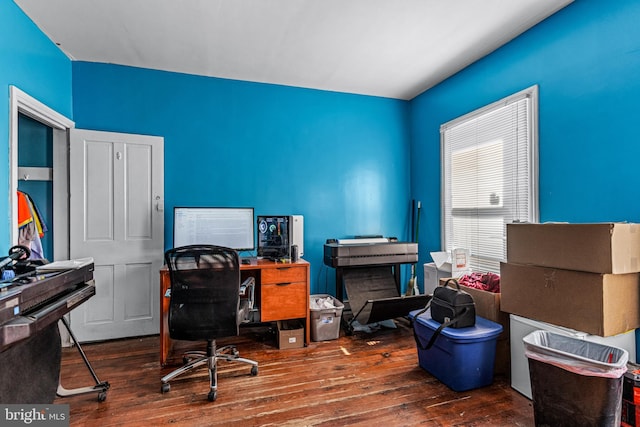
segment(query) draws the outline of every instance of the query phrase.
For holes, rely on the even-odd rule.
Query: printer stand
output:
[[[109,383],[105,381],[101,382],[98,378],[95,372],[87,358],[80,344],[73,333],[66,319],[63,316],[60,320],[68,331],[86,366],[93,378],[96,384],[92,386],[83,387],[71,389],[65,389],[62,385],[60,380],[56,393],[57,396],[63,398],[83,394],[97,392],[98,394],[98,401],[103,402],[106,398],[106,392],[110,387]]]

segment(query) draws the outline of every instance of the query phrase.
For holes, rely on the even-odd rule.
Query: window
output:
[[[449,251],[455,248],[469,249],[471,254],[470,265],[474,271],[499,273],[500,262],[506,260],[506,224],[514,221],[538,222],[537,189],[537,85],[525,90],[447,123],[441,126],[442,172],[442,203],[443,213],[442,231],[443,249]]]

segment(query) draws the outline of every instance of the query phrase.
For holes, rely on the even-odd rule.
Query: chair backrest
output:
[[[165,252],[165,260],[170,273],[171,289],[168,323],[171,338],[183,340],[206,340],[238,335],[238,319],[240,274],[238,254],[234,249],[210,245],[191,245],[171,249]]]

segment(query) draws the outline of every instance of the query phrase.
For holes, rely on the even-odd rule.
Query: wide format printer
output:
[[[63,397],[87,393],[97,392],[99,401],[105,400],[109,384],[98,379],[76,340],[64,316],[76,307],[95,295],[94,263],[92,258],[46,263],[38,263],[30,261],[17,261],[20,247],[13,247],[10,252],[10,256],[0,261],[0,271],[13,273],[0,281],[0,364],[4,367],[0,372],[0,404],[52,403],[56,396]],[[60,384],[61,339],[57,321],[66,326],[97,385],[67,390]]]
[[[418,261],[418,244],[410,242],[400,242],[394,237],[385,238],[383,237],[374,237],[372,238],[334,239],[329,239],[324,246],[324,264],[332,268],[366,265],[386,265],[410,263],[414,263]]]
[[[375,236],[349,239],[329,239],[324,246],[324,264],[336,269],[336,297],[343,302],[343,287],[345,288],[349,299],[349,304],[353,317],[347,324],[348,328],[347,332],[351,331],[353,322],[357,321],[362,324],[366,324],[407,315],[412,310],[424,307],[431,297],[427,295],[404,296],[401,292],[400,273],[400,264],[412,264],[418,262],[418,244],[411,242],[399,242],[396,238]]]
[[[56,323],[59,319],[74,308],[95,295],[95,285],[93,279],[94,263],[90,262],[78,268],[60,271],[44,270],[33,270],[29,272],[20,274],[16,277],[0,283],[0,352],[28,338],[52,323]]]
[[[418,244],[411,242],[400,242],[394,237],[377,237],[358,237],[350,239],[328,239],[324,247],[324,264],[336,269],[336,297],[342,300],[342,291],[343,275],[346,268],[382,265],[389,266],[395,279],[397,288],[400,294],[400,264],[409,264],[418,262]]]

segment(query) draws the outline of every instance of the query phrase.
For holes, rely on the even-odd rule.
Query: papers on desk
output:
[[[91,257],[85,257],[87,258],[82,258],[70,260],[57,261],[39,266],[36,269],[37,272],[48,272],[63,271],[82,268],[83,267],[94,262],[94,259]]]

